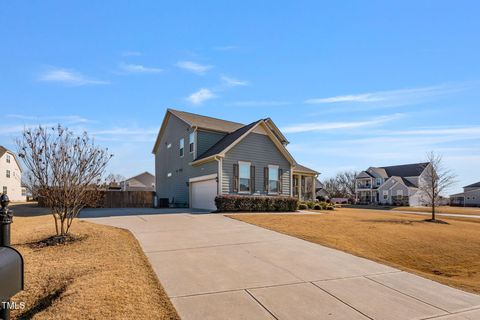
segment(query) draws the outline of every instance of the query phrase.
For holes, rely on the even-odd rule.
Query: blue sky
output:
[[[75,130],[86,129],[115,154],[108,171],[128,176],[147,170],[153,171],[152,145],[167,107],[248,123],[263,117],[271,117],[284,132],[291,143],[288,148],[299,162],[322,172],[322,178],[334,175],[337,171],[424,161],[426,151],[433,150],[443,155],[446,165],[457,173],[459,182],[452,192],[464,185],[480,180],[480,90],[480,21],[477,16],[480,4],[474,1],[289,1],[170,1],[100,1],[87,3],[83,1],[13,1],[0,4],[0,106],[3,117],[0,129],[0,144],[13,147],[12,141],[24,126],[61,123]]]

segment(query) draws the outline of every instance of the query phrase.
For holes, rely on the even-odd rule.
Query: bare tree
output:
[[[40,126],[36,128],[23,130],[22,137],[16,140],[18,155],[23,161],[29,172],[29,185],[34,186],[39,197],[43,199],[46,204],[50,209],[55,221],[56,235],[61,238],[66,237],[73,222],[82,208],[98,200],[98,194],[96,188],[112,155],[108,153],[108,149],[103,149],[96,145],[86,132],[78,136],[64,127],[59,125],[55,127],[48,127]]]
[[[426,168],[421,178],[423,181],[419,185],[419,190],[421,193],[423,203],[431,207],[431,221],[436,221],[435,211],[441,198],[442,193],[454,184],[456,176],[452,171],[447,169],[444,167],[442,157],[432,151],[427,154],[427,160],[429,164]]]
[[[355,195],[355,178],[358,173],[354,171],[344,171],[336,174],[336,176],[328,179],[323,182],[324,188],[327,192],[331,198],[353,198]]]
[[[330,198],[332,198],[343,197],[341,192],[340,187],[336,178],[335,177],[325,180],[323,183],[324,188]]]
[[[117,184],[126,179],[123,175],[119,174],[115,174],[111,173],[105,177],[105,183],[108,184]]]
[[[358,174],[358,172],[354,171],[345,171],[338,173],[336,176],[338,183],[343,195],[343,197],[348,198],[354,198],[355,196],[355,178]]]

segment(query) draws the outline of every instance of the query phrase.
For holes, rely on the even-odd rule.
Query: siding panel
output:
[[[213,132],[197,130],[197,157],[199,157],[215,144],[221,139],[225,136],[225,135],[226,134]]]
[[[191,129],[188,125],[176,117],[172,115],[168,121],[157,151],[155,155],[155,168],[156,190],[158,198],[168,198],[170,202],[180,206],[188,206],[189,202],[189,187],[187,184],[188,180],[193,177],[217,173],[218,169],[218,165],[216,161],[209,162],[193,168],[189,163],[193,160],[193,154],[188,151],[188,140]],[[185,144],[184,157],[179,156],[179,142],[181,138],[185,138]],[[167,148],[168,144],[171,144],[171,148]],[[168,173],[171,173],[171,177],[167,177]]]
[[[265,195],[264,186],[264,167],[271,165],[278,165],[283,172],[281,180],[282,182],[282,195],[290,195],[290,173],[291,167],[288,161],[278,149],[268,136],[261,134],[251,133],[246,137],[227,153],[223,161],[222,172],[223,176],[222,183],[222,193],[227,194],[233,194],[233,165],[241,161],[250,162],[252,166],[255,166],[255,195]]]

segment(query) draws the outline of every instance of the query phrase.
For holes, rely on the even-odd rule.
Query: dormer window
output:
[[[11,162],[11,158],[9,154],[7,154],[6,157],[6,162],[9,163]]]

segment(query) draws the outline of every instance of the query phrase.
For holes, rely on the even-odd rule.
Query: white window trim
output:
[[[182,137],[179,141],[179,153],[181,149],[182,150],[182,154],[179,156],[183,158],[185,154],[185,139],[183,138]],[[183,142],[183,148],[182,145],[182,140]]]
[[[196,149],[196,131],[194,131],[189,134],[189,153],[194,154]],[[190,150],[190,145],[193,144],[193,147],[191,151]],[[193,141],[190,140],[192,135],[193,135]]]
[[[270,191],[270,175],[271,169],[277,169],[277,181],[280,182],[279,171],[279,166],[277,165],[268,165],[269,170],[268,184],[268,194],[271,195],[278,195],[279,193],[279,191],[275,192]]]
[[[238,172],[238,180],[239,178],[238,185],[238,193],[241,194],[249,194],[253,191],[250,190],[250,179],[251,162],[239,161],[238,162],[238,167],[239,165]],[[240,178],[241,180],[240,171],[241,173],[240,167],[243,165],[248,165],[249,167],[249,174],[248,178],[249,182],[248,186],[249,190],[247,191],[241,191],[240,188]]]
[[[172,175],[172,173],[170,172],[168,173],[167,174],[167,178],[170,178]]]
[[[167,145],[167,149],[170,149],[172,145],[170,144],[172,143],[168,143]]]

